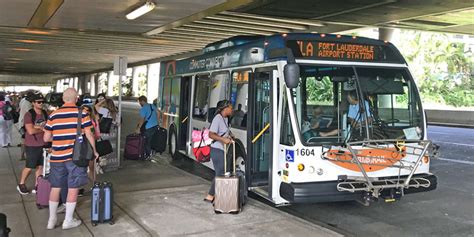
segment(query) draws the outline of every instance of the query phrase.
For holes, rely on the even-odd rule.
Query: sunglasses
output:
[[[43,104],[45,102],[43,101],[35,101],[35,103],[39,104]]]

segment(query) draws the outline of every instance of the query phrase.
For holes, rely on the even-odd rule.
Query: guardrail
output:
[[[428,109],[430,110],[425,110],[427,118],[428,124],[435,125],[452,126],[469,127],[474,128],[474,111],[458,110],[438,110]]]

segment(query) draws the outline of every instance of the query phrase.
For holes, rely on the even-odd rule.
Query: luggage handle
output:
[[[227,144],[224,144],[224,176],[228,176],[230,175],[226,175],[227,171]],[[236,166],[235,149],[235,141],[232,141],[233,157],[233,171],[232,175],[236,175]]]

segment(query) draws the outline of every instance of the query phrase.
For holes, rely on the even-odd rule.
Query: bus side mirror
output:
[[[295,63],[289,63],[284,66],[284,74],[286,86],[291,89],[294,88],[298,87],[299,82],[300,70],[299,65]]]

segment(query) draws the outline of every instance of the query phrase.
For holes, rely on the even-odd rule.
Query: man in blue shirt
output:
[[[357,94],[355,90],[349,92],[347,98],[350,105],[349,106],[348,115],[349,120],[351,123],[352,127],[356,128],[359,127],[361,122],[365,121],[366,115],[369,119],[369,123],[370,121],[371,115],[368,101],[364,100],[365,111],[366,111],[364,115],[363,110],[360,109],[359,100]]]
[[[151,140],[153,136],[157,131],[158,121],[158,112],[156,106],[148,103],[147,101],[147,97],[143,96],[138,97],[138,101],[141,107],[140,112],[140,120],[138,124],[136,129],[136,133],[142,133],[145,137],[145,155],[146,159],[150,159],[151,147]]]

